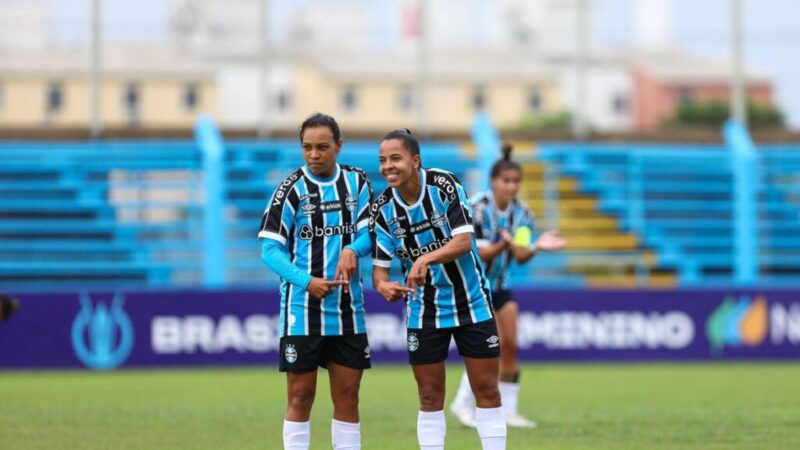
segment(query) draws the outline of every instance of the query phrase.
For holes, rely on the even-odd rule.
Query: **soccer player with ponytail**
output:
[[[519,393],[519,374],[517,354],[517,329],[518,307],[511,293],[506,286],[506,274],[512,261],[523,264],[529,261],[539,250],[556,251],[565,248],[566,242],[555,230],[542,233],[535,241],[531,241],[534,216],[525,203],[517,199],[522,177],[521,166],[510,158],[513,147],[509,142],[502,146],[503,156],[491,168],[491,189],[475,196],[470,202],[474,211],[475,233],[478,249],[492,287],[492,297],[500,339],[500,362],[499,385],[506,422],[509,427],[534,428],[536,423],[520,415],[517,409]],[[450,410],[465,426],[475,426],[475,413],[474,400],[470,387],[470,380],[465,372],[454,402],[450,406]]]

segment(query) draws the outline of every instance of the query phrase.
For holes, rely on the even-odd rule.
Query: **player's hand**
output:
[[[349,291],[349,282],[356,272],[357,264],[357,258],[355,253],[352,249],[345,248],[340,253],[340,258],[336,268],[334,280],[344,280],[346,283],[342,287],[343,292],[348,293]]]
[[[508,248],[512,246],[514,242],[512,235],[505,230],[500,230],[499,234],[502,240],[500,242],[504,242],[504,248]]]
[[[322,278],[314,277],[305,289],[312,297],[319,299],[323,299],[339,286],[347,284],[347,281],[343,280],[326,280]]]
[[[536,248],[547,251],[557,251],[566,247],[567,241],[559,234],[558,230],[552,230],[541,234],[538,238],[535,244]]]
[[[416,297],[417,288],[425,284],[428,271],[428,260],[423,256],[417,259],[409,270],[407,278],[406,287],[412,290],[412,295]]]
[[[391,302],[393,301],[400,300],[408,294],[413,292],[413,290],[403,286],[399,282],[385,281],[377,285],[376,289],[380,295],[382,295],[386,300]]]

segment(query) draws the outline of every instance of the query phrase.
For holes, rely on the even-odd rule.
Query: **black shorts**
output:
[[[497,290],[492,291],[491,298],[492,296],[492,303],[494,311],[499,311],[506,303],[514,301],[512,294],[510,290],[501,288]]]
[[[443,362],[447,359],[451,337],[455,340],[459,354],[464,357],[475,358],[495,358],[500,356],[499,341],[495,318],[481,322],[452,328],[428,329],[407,329],[407,338],[409,361],[412,365]]]
[[[319,367],[327,367],[327,363],[331,362],[347,367],[357,369],[366,369],[371,367],[371,364],[367,333],[336,336],[285,336],[280,339],[279,372],[303,373],[315,370]]]

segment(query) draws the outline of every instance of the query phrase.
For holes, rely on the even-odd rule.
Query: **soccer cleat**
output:
[[[476,428],[475,411],[475,407],[465,407],[456,403],[452,403],[449,408],[450,411],[463,426],[471,428]]]
[[[507,427],[532,429],[537,427],[537,423],[526,418],[522,416],[518,413],[505,414]]]

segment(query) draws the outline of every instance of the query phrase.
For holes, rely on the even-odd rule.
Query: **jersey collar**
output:
[[[335,170],[333,175],[328,178],[321,178],[313,174],[304,163],[302,170],[305,176],[315,183],[319,185],[329,185],[335,182],[338,178],[341,171],[338,162],[335,166]]]
[[[412,204],[408,205],[396,189],[392,187],[392,192],[395,199],[403,206],[407,208],[411,208],[419,205],[424,197],[426,192],[426,177],[427,173],[422,167],[418,171],[420,178],[420,192],[418,197],[416,201]]]

